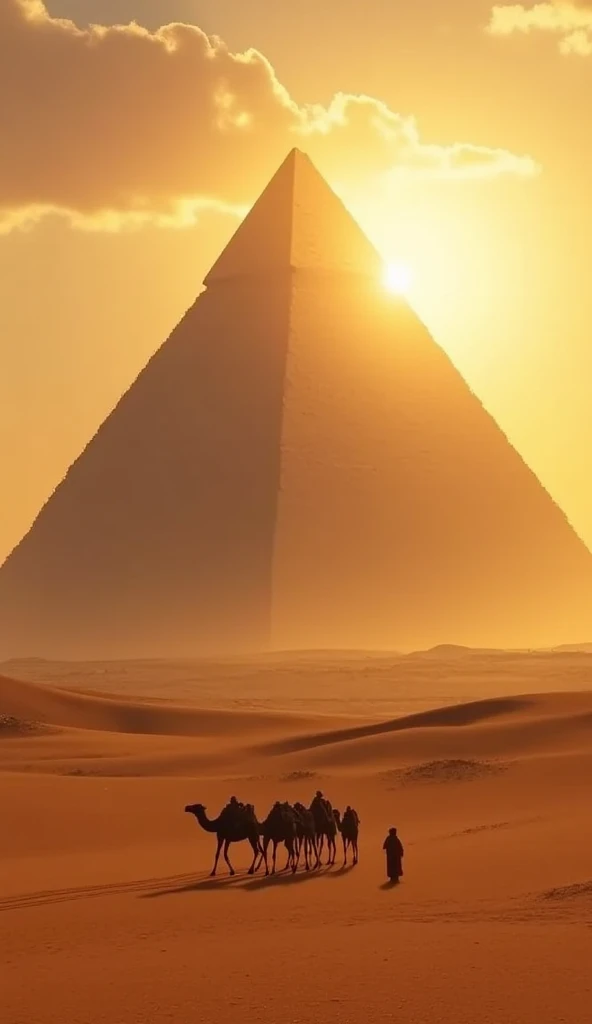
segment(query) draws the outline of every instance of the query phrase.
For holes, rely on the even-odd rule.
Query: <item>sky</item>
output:
[[[287,152],[295,145],[307,151],[385,258],[411,270],[410,301],[501,427],[567,514],[580,536],[592,547],[591,416],[589,399],[592,376],[592,238],[590,98],[592,94],[592,2],[493,5],[487,0],[297,0],[26,0],[0,0],[0,559],[8,554],[110,410],[195,298],[206,272]]]

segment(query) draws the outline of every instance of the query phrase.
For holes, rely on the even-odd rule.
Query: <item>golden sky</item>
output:
[[[592,136],[589,127],[592,80],[592,2],[495,5],[483,0],[324,0],[297,0],[50,0],[0,0],[0,561],[21,536],[75,457],[195,296],[205,273],[281,160],[294,145],[307,151],[386,258],[412,268],[411,302],[588,544],[592,546],[592,485],[589,472],[592,425],[589,397],[592,374],[592,290],[590,283]]]

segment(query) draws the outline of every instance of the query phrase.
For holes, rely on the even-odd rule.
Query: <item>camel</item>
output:
[[[318,838],[318,864],[322,865],[322,853],[324,841],[327,840],[328,854],[327,866],[331,866],[335,863],[337,826],[330,801],[324,798],[319,790],[311,804],[310,809],[314,818],[316,834]]]
[[[229,846],[233,843],[248,841],[253,851],[253,860],[248,870],[249,875],[256,871],[256,863],[262,852],[256,820],[249,812],[248,807],[230,815],[225,808],[218,818],[211,820],[207,817],[205,805],[199,804],[187,805],[184,812],[194,814],[198,823],[204,831],[215,834],[217,838],[217,846],[213,868],[209,877],[215,876],[221,850],[229,869],[229,873],[232,877],[235,873],[228,856]]]
[[[358,862],[358,840],[360,819],[356,811],[348,805],[342,818],[338,810],[334,810],[333,812],[337,826],[342,837],[344,857],[344,866],[347,865],[347,853],[350,845],[352,849],[354,867]]]
[[[258,824],[258,830],[262,838],[262,851],[254,869],[256,872],[262,860],[265,864],[265,874],[270,875],[267,853],[270,841],[272,845],[272,863],[271,874],[275,874],[277,848],[279,844],[284,843],[288,852],[288,859],[285,870],[291,867],[293,874],[297,870],[299,858],[299,851],[297,843],[297,828],[295,812],[288,803],[281,804],[278,800],[264,821]]]
[[[293,808],[296,815],[297,843],[298,843],[298,859],[302,850],[304,851],[305,869],[309,872],[313,854],[315,858],[314,868],[319,867],[319,853],[317,847],[317,837],[314,816],[312,812],[301,803],[297,802]]]

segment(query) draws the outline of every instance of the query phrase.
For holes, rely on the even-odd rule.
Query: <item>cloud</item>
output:
[[[494,35],[505,36],[515,33],[529,33],[535,31],[552,34],[558,37],[558,45],[561,53],[588,56],[592,56],[592,0],[580,0],[580,2],[563,2],[563,0],[552,0],[528,6],[521,4],[503,5],[493,6],[488,31]]]
[[[328,106],[298,105],[278,79],[269,61],[255,49],[235,55],[219,38],[209,37],[193,25],[172,24],[152,32],[137,24],[80,28],[70,21],[51,17],[42,0],[0,0],[0,140],[0,229],[9,230],[53,214],[66,215],[75,227],[109,230],[140,226],[148,221],[168,227],[194,223],[207,208],[238,217],[260,188],[262,173],[269,173],[295,144],[307,149],[325,172],[354,177],[399,173],[455,178],[535,175],[538,169],[531,157],[464,143],[442,145],[424,141],[414,118],[394,112],[380,100],[366,96],[336,95]]]

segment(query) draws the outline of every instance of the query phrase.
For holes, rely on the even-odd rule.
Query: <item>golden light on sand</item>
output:
[[[384,284],[387,289],[396,294],[404,295],[408,294],[413,283],[413,273],[411,268],[408,264],[393,262],[389,262],[385,264],[384,277]]]

